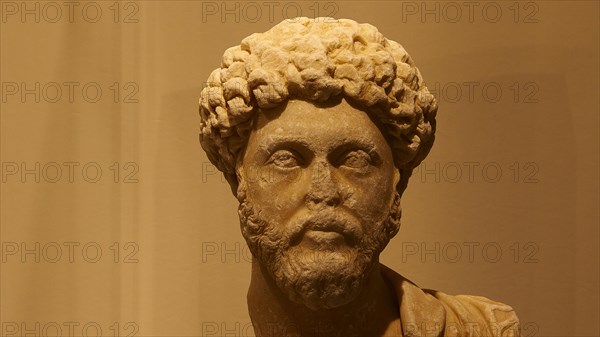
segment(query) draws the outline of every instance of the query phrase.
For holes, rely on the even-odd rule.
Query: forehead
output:
[[[349,104],[346,100],[342,99],[339,104],[323,106],[300,100],[290,100],[287,105],[274,109],[261,111],[258,115],[255,128],[251,134],[248,144],[259,146],[278,141],[293,140],[299,140],[317,146],[334,145],[339,142],[358,141],[376,146],[387,146],[385,139],[377,127],[370,118],[367,113]]]

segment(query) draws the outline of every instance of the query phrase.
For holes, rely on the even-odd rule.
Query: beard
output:
[[[372,270],[379,260],[379,255],[393,236],[397,233],[400,223],[400,194],[396,192],[389,214],[380,223],[368,224],[369,231],[363,231],[364,226],[355,217],[340,209],[333,209],[297,215],[287,224],[271,223],[260,215],[260,209],[256,208],[246,196],[244,182],[238,190],[240,224],[243,235],[251,252],[278,287],[291,301],[304,305],[313,310],[336,308],[346,304],[357,298],[364,286]],[[306,230],[322,228],[333,229],[344,237],[345,243],[341,246],[325,244],[306,245],[300,244]]]

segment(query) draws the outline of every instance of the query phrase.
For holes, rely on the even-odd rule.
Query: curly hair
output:
[[[236,163],[245,146],[258,111],[278,106],[290,99],[324,102],[341,96],[358,104],[374,120],[391,147],[395,164],[401,174],[401,179],[396,188],[401,195],[414,168],[425,158],[433,144],[435,129],[436,101],[425,85],[419,71],[411,58],[401,45],[384,37],[374,26],[347,19],[317,18],[313,19],[303,17],[284,21],[263,33],[255,33],[243,39],[240,45],[227,49],[223,55],[221,67],[211,73],[199,99],[201,121],[200,143],[211,161],[225,175],[235,195],[237,190]]]

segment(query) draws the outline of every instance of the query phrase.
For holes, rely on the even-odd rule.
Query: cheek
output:
[[[349,197],[345,202],[346,206],[354,211],[358,215],[363,218],[365,223],[374,223],[383,221],[387,216],[392,203],[395,190],[393,175],[374,175],[364,179],[346,180],[346,190]]]
[[[305,181],[306,175],[301,169],[284,172],[265,168],[257,171],[245,174],[247,185],[247,195],[260,213],[264,218],[277,223],[283,223],[295,214],[297,210],[304,205],[304,197],[306,194]]]

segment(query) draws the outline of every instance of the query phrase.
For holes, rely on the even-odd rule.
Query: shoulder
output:
[[[387,267],[380,265],[382,273],[393,287],[398,298],[401,320],[405,332],[409,332],[408,335],[421,336],[425,334],[436,336],[460,336],[464,337],[481,336],[515,337],[520,336],[519,320],[513,308],[503,303],[497,302],[481,296],[461,295],[449,295],[438,291],[420,288],[413,283]]]
[[[462,295],[449,295],[442,292],[427,289],[423,289],[424,292],[430,294],[440,301],[444,307],[446,312],[445,335],[450,336],[520,336],[520,331],[519,320],[513,308],[503,303],[494,301],[482,296]]]

